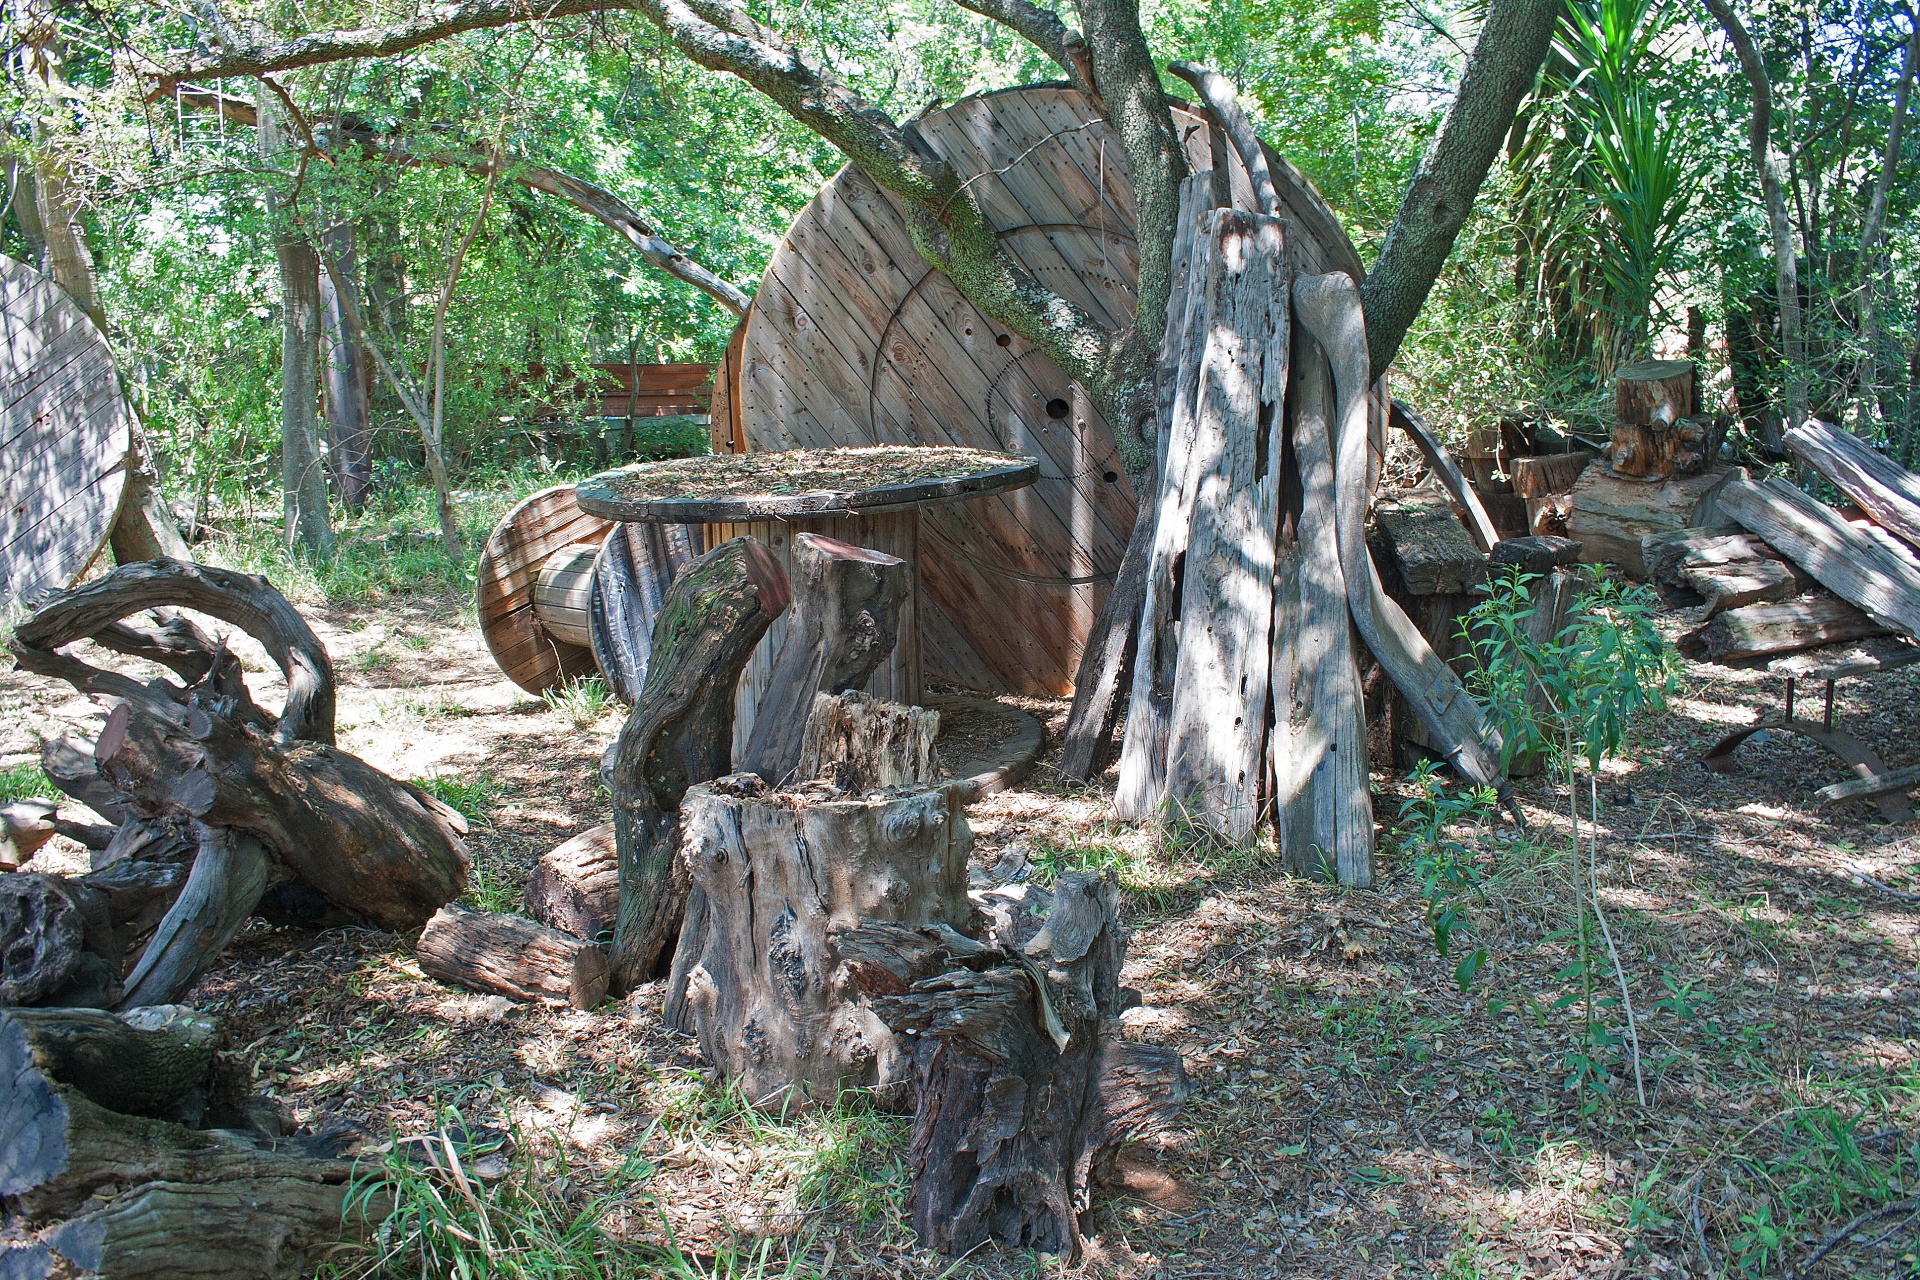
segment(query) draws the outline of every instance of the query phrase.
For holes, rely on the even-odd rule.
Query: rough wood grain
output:
[[[550,850],[535,865],[522,898],[522,909],[530,918],[588,941],[600,941],[603,931],[612,931],[617,914],[619,887],[617,856],[613,824],[605,824],[578,834]]]
[[[1731,521],[1719,522],[1707,518],[1714,495],[1734,470],[1724,467],[1655,484],[1619,478],[1600,467],[1588,467],[1572,489],[1572,510],[1568,520],[1568,536],[1582,544],[1582,563],[1613,564],[1630,577],[1643,581],[1647,573],[1639,549],[1648,536],[1690,528],[1730,526]]]
[[[1447,503],[1436,494],[1414,490],[1383,496],[1374,507],[1374,527],[1408,591],[1416,596],[1464,595],[1485,584],[1489,556],[1475,547],[1467,531],[1453,515]]]
[[[1648,580],[1677,586],[1683,584],[1682,570],[1684,566],[1706,566],[1762,559],[1779,559],[1779,554],[1761,540],[1743,533],[1693,528],[1648,535],[1642,540],[1641,561]]]
[[[1592,450],[1580,450],[1568,453],[1540,456],[1512,458],[1508,464],[1515,494],[1526,498],[1542,498],[1553,494],[1569,492],[1585,469],[1598,457]]]
[[[189,1092],[205,1086],[214,1064],[215,1024],[182,1006],[151,1006],[131,1009],[115,1014],[92,1008],[7,1009],[4,1017],[23,1032],[40,1070],[53,1079],[74,1088],[94,1102],[125,1114],[161,1117],[169,1115]]]
[[[1197,471],[1180,615],[1180,636],[1168,730],[1167,795],[1191,820],[1234,842],[1245,842],[1260,822],[1276,527],[1289,353],[1288,264],[1279,220],[1222,209],[1209,215],[1210,250],[1205,292],[1206,340],[1198,381],[1193,465]]]
[[[588,603],[588,633],[594,660],[615,699],[631,707],[644,687],[654,620],[675,577],[705,549],[704,526],[681,524],[625,523],[610,529],[594,562],[593,581]]]
[[[876,700],[861,692],[834,694],[816,693],[792,777],[801,782],[827,778],[843,792],[931,783],[940,771],[934,747],[941,719],[939,711]]]
[[[1716,614],[1712,619],[1682,635],[1675,646],[1684,654],[1722,662],[1734,662],[1889,634],[1891,629],[1843,600],[1823,593],[1797,600],[1751,605]]]
[[[1794,573],[1781,561],[1754,557],[1750,560],[1710,564],[1682,563],[1680,574],[1687,585],[1706,599],[1705,617],[1709,617],[1721,611],[1757,603],[1787,600],[1799,595],[1802,589]]]
[[[1695,404],[1695,367],[1692,361],[1649,360],[1624,365],[1615,371],[1615,418],[1618,423],[1631,426],[1672,425],[1693,415]]]
[[[1822,808],[1851,802],[1874,799],[1887,794],[1906,791],[1920,785],[1920,766],[1911,766],[1866,778],[1822,787],[1815,794]]]
[[[472,990],[504,995],[513,1000],[566,1004],[582,1010],[595,1008],[608,992],[608,967],[605,953],[597,944],[522,916],[475,910],[450,902],[428,922],[416,945],[416,956],[423,972],[433,977]]]
[[[1814,419],[1784,433],[1785,447],[1842,490],[1877,522],[1920,550],[1920,478],[1857,437]]]
[[[1910,636],[1920,637],[1920,572],[1831,511],[1778,477],[1759,485],[1742,477],[1729,481],[1717,498],[1720,510],[1787,556],[1822,584],[1862,610],[1901,629]]]

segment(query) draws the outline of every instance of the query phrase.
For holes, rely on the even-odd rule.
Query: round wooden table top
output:
[[[1040,476],[1036,458],[969,448],[883,445],[702,456],[641,464],[592,476],[575,487],[580,510],[602,518],[631,522],[728,522],[874,513],[902,510],[1007,491],[1030,485]]]

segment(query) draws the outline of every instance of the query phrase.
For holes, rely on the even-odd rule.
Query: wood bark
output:
[[[1585,469],[1572,491],[1572,508],[1568,523],[1568,536],[1582,545],[1582,563],[1615,565],[1629,577],[1643,581],[1647,572],[1640,553],[1642,540],[1654,535],[1707,525],[1710,502],[1732,471],[1724,466],[1701,474],[1655,484],[1619,478],[1596,466]]]
[[[360,274],[353,222],[342,221],[320,232],[320,250],[330,259],[318,276],[325,348],[325,399],[331,460],[343,507],[357,511],[364,503],[372,475],[369,359],[357,327],[349,317],[359,314],[358,298],[342,299],[342,292],[358,293]]]
[[[121,999],[123,973],[169,910],[188,876],[183,863],[125,860],[78,878],[26,872],[0,878],[0,1006],[47,1004],[105,1007]]]
[[[554,847],[537,862],[522,897],[522,910],[533,919],[587,941],[599,941],[603,932],[611,932],[617,917],[619,893],[618,861],[613,824],[607,824],[587,830]]]
[[[743,537],[729,540],[689,564],[669,589],[655,622],[646,685],[601,764],[612,797],[620,882],[619,909],[610,956],[610,988],[618,996],[650,978],[681,927],[687,894],[686,873],[678,858],[681,801],[688,787],[725,774],[730,764],[734,692],[741,670],[774,618],[786,609],[790,596],[785,572],[762,543]]]
[[[905,930],[866,922],[840,935],[842,953],[858,957],[852,972],[877,1016],[911,1049],[917,1100],[909,1163],[913,1184],[912,1222],[923,1244],[951,1255],[965,1255],[987,1242],[1079,1257],[1093,1169],[1114,1146],[1167,1120],[1188,1090],[1176,1057],[1122,1042],[1115,1023],[1124,1003],[1118,981],[1128,935],[1117,916],[1118,891],[1112,880],[1084,873],[1066,873],[1041,911],[1028,910],[1029,900],[1002,900],[985,944],[929,929]]]
[[[134,1073],[134,1089],[174,1084],[189,1073],[193,1019],[163,1014],[153,1022],[161,1038],[92,1033],[69,1020],[64,1028],[49,1025],[62,1010],[24,1018],[0,1010],[0,1196],[7,1197],[9,1240],[5,1258],[9,1279],[46,1280],[56,1276],[95,1275],[107,1280],[152,1280],[189,1274],[214,1280],[278,1280],[311,1273],[319,1252],[366,1233],[391,1205],[384,1195],[348,1202],[354,1166],[337,1140],[274,1140],[264,1132],[233,1128],[203,1129],[108,1109],[77,1082],[99,1065],[91,1051],[113,1048],[116,1062]]]
[[[941,716],[935,711],[878,700],[857,691],[837,695],[817,694],[803,734],[794,777],[801,782],[827,778],[842,792],[913,785],[932,781],[940,773],[934,746]]]
[[[1434,740],[1462,777],[1505,791],[1499,736],[1451,669],[1439,659],[1400,608],[1387,597],[1365,543],[1367,440],[1366,434],[1367,340],[1357,294],[1350,277],[1337,274],[1295,277],[1294,304],[1297,315],[1328,356],[1336,391],[1334,473],[1338,496],[1336,511],[1341,558],[1352,616],[1359,633]]]
[[[1785,446],[1849,496],[1878,523],[1920,551],[1920,477],[1885,456],[1858,437],[1811,419],[1786,433]]]
[[[423,972],[440,980],[472,990],[503,995],[516,1001],[567,1004],[584,1011],[596,1007],[608,992],[608,966],[605,953],[596,943],[514,914],[474,910],[453,902],[441,908],[427,924],[416,945],[416,957]]]
[[[1286,464],[1298,471],[1298,494],[1284,478],[1285,515],[1296,533],[1289,546],[1284,531],[1274,593],[1273,650],[1270,665],[1272,721],[1269,750],[1275,829],[1282,857],[1290,872],[1352,884],[1370,872],[1372,843],[1372,811],[1369,791],[1366,713],[1348,614],[1348,595],[1339,553],[1332,437],[1334,399],[1330,372],[1316,342],[1296,328],[1288,409],[1291,432]]]
[[[1571,453],[1531,457],[1515,457],[1509,463],[1515,493],[1525,498],[1537,498],[1570,491],[1588,465],[1598,456],[1591,450],[1579,450]]]
[[[1671,426],[1694,413],[1696,371],[1692,361],[1648,360],[1621,366],[1615,373],[1615,422],[1623,425],[1644,426],[1658,424]]]
[[[800,760],[806,728],[817,694],[839,694],[861,687],[892,650],[897,640],[900,606],[912,588],[914,567],[904,559],[858,547],[821,534],[806,533],[793,537],[790,555],[792,604],[786,635],[758,707],[740,770],[757,774],[773,786],[787,782]]]
[[[41,1071],[100,1105],[130,1115],[171,1118],[189,1094],[207,1089],[213,1069],[217,1036],[214,1023],[181,1006],[149,1006],[114,1014],[91,1008],[9,1008],[0,1017],[21,1030]]]
[[[1168,734],[1167,795],[1192,821],[1235,843],[1247,841],[1260,821],[1277,513],[1289,355],[1288,258],[1279,219],[1231,209],[1209,214],[1209,264],[1205,291],[1206,343],[1200,364],[1192,464],[1196,474]]]
[[[1802,599],[1751,605],[1718,613],[1704,624],[1680,636],[1676,648],[1690,656],[1730,663],[1889,634],[1892,629],[1843,600],[1825,593]]]
[[[1784,480],[1775,477],[1759,485],[1741,476],[1728,481],[1716,499],[1720,510],[1790,558],[1822,584],[1857,607],[1915,637],[1920,637],[1920,571]]]
[[[973,909],[967,894],[966,864],[972,841],[956,783],[854,794],[770,792],[758,775],[743,773],[691,788],[683,801],[684,857],[703,902],[706,922],[691,950],[684,939],[668,1001],[701,1043],[703,1053],[757,1105],[778,1109],[831,1102],[845,1090],[894,1091],[906,1077],[900,1047],[855,993],[831,931],[873,920],[965,930]]]

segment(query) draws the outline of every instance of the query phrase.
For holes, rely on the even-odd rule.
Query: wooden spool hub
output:
[[[1040,461],[1040,480],[1029,490],[926,511],[918,531],[924,563],[921,631],[929,676],[983,691],[1059,696],[1071,693],[1080,654],[1131,532],[1137,503],[1107,424],[1081,389],[1038,350],[976,309],[916,252],[901,207],[850,164],[801,213],[770,261],[753,306],[726,352],[715,386],[713,432],[717,452],[877,444],[963,446],[1033,456]],[[1133,192],[1119,139],[1098,110],[1070,86],[1020,87],[967,99],[916,119],[918,134],[968,182],[1006,250],[1030,274],[1113,327],[1132,323],[1138,270]],[[1322,199],[1290,164],[1269,152],[1295,266],[1304,272],[1363,271],[1359,256]],[[1176,107],[1173,122],[1195,171],[1212,168],[1207,122]],[[1230,166],[1236,206],[1254,207],[1245,169],[1235,157]],[[1385,412],[1374,414],[1375,466],[1385,444]]]
[[[591,637],[588,622],[590,597],[594,579],[593,569],[600,547],[590,543],[575,543],[553,553],[540,568],[533,590],[533,609],[539,624],[555,639],[577,647],[591,649]]]
[[[101,333],[67,294],[24,263],[0,256],[0,478],[0,605],[19,603],[42,589],[66,587],[79,578],[107,541],[121,505],[133,415],[122,396],[111,352]]]
[[[476,569],[476,598],[482,635],[501,670],[520,688],[535,695],[596,671],[591,647],[555,636],[542,624],[534,606],[535,587],[552,554],[577,544],[600,544],[613,522],[581,511],[574,499],[573,485],[557,485],[533,494],[514,507],[496,527],[483,548]]]

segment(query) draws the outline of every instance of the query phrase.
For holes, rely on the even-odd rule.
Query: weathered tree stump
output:
[[[416,945],[416,957],[424,973],[465,989],[503,995],[516,1001],[567,1004],[583,1010],[594,1008],[608,993],[608,967],[604,951],[596,944],[522,916],[507,913],[479,911],[453,903],[442,907],[428,923]]]
[[[205,1112],[198,1121],[225,1126],[247,1124],[244,1108],[188,1106],[190,1097],[223,1088],[211,1046],[213,1027],[183,1010],[142,1009],[118,1019],[89,1010],[0,1011],[0,1195],[6,1206],[4,1267],[9,1280],[81,1275],[130,1280],[187,1275],[217,1280],[254,1280],[311,1274],[314,1253],[360,1234],[386,1210],[385,1197],[347,1201],[353,1166],[339,1140],[279,1138],[241,1127],[197,1128],[152,1116],[189,1109]]]
[[[554,847],[537,862],[522,897],[522,910],[533,919],[587,941],[598,941],[603,931],[612,931],[617,916],[619,892],[618,862],[613,825],[607,824],[587,830]]]
[[[966,1254],[986,1241],[1078,1256],[1094,1169],[1113,1148],[1168,1121],[1189,1089],[1176,1054],[1124,1041],[1116,1028],[1124,997],[1118,981],[1128,933],[1117,919],[1118,891],[1112,879],[1072,872],[1061,877],[1044,914],[1021,908],[1040,905],[1037,893],[1005,901],[984,944],[931,928],[910,929],[868,920],[839,933],[838,946],[874,1014],[910,1048],[918,1097],[909,1161],[914,1186],[911,1218],[923,1244],[949,1254]]]
[[[740,768],[776,785],[786,782],[798,766],[816,694],[836,694],[860,688],[896,644],[900,606],[912,589],[913,566],[907,561],[818,534],[799,534],[791,544],[793,614],[757,712]]]
[[[324,649],[296,611],[266,580],[213,567],[158,559],[129,565],[75,590],[57,594],[17,629],[10,647],[23,668],[60,678],[107,701],[108,716],[96,743],[52,743],[43,755],[49,776],[63,789],[124,821],[102,860],[160,845],[192,849],[193,870],[126,979],[120,999],[137,1004],[169,1003],[185,993],[274,886],[293,884],[358,921],[396,930],[416,927],[463,888],[467,867],[463,819],[414,786],[399,782],[331,745],[335,702],[331,666]],[[163,607],[190,608],[237,624],[262,643],[287,676],[288,697],[278,718],[254,705],[234,655],[177,614],[148,629],[119,621],[135,612]],[[62,647],[90,637],[97,645],[161,663],[186,682],[139,682],[64,653]]]
[[[730,540],[688,564],[670,587],[655,620],[645,686],[601,765],[612,796],[620,887],[618,914],[610,957],[610,986],[618,995],[649,979],[681,928],[688,885],[678,857],[680,802],[688,787],[726,773],[730,764],[734,693],[740,674],[756,643],[790,601],[786,573],[762,543],[745,537]]]
[[[940,773],[934,746],[940,723],[939,712],[875,699],[860,691],[838,694],[816,693],[811,715],[804,728],[794,776],[806,780],[829,778],[842,792],[903,786],[930,781]]]
[[[668,995],[669,1023],[698,1035],[704,1055],[758,1104],[778,1107],[830,1102],[843,1090],[889,1089],[905,1081],[904,1062],[893,1038],[859,999],[831,931],[874,920],[966,930],[973,909],[967,894],[966,864],[972,841],[956,783],[839,794],[829,787],[803,791],[773,791],[755,774],[740,773],[689,790],[682,804],[683,850],[703,916],[703,928],[684,937]]]

